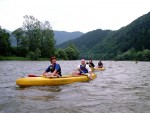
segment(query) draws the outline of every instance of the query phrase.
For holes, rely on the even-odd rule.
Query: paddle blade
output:
[[[29,75],[27,76],[29,77],[39,77],[36,75],[31,74]]]

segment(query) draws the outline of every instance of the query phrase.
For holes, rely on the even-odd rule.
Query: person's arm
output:
[[[92,63],[93,65],[93,67],[95,67],[94,63]]]
[[[44,71],[43,75],[46,75],[44,74],[48,72]]]
[[[50,71],[50,66],[44,71],[43,75],[44,75]]]
[[[57,71],[56,68],[52,74],[52,76],[57,75]]]
[[[89,66],[89,65],[86,65],[86,69],[88,70],[88,73],[93,71],[91,69]]]
[[[92,80],[92,72],[91,68],[87,65],[86,64],[86,69],[87,69],[89,74],[91,75],[87,77],[91,78],[89,79]]]
[[[78,65],[77,70],[80,71],[80,65]]]
[[[58,64],[56,64],[55,67],[55,69],[53,73],[52,74],[53,76],[59,74],[56,72],[60,69],[60,65]]]

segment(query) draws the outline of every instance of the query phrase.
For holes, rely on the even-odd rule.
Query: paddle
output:
[[[29,74],[28,77],[41,77],[36,75],[30,74]]]
[[[29,74],[28,77],[39,77],[52,78],[56,78],[58,76],[48,77],[42,75],[38,76],[38,75]]]
[[[91,76],[90,78],[90,73],[86,73],[84,72],[80,69],[80,70],[84,76],[85,75],[88,76],[89,79],[92,80]]]
[[[28,77],[41,77],[50,78],[45,76],[39,75],[41,76],[30,74],[29,73]],[[72,75],[68,75],[70,76],[62,76],[58,78],[65,78],[72,77]],[[54,77],[49,77],[52,78],[57,78],[57,76],[52,76]]]

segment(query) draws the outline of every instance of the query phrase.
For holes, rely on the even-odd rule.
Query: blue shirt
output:
[[[60,65],[56,63],[57,64],[51,65],[44,71],[49,72],[54,72],[56,69],[58,73],[61,77],[61,70]]]

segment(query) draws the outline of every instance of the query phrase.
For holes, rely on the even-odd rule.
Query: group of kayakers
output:
[[[57,60],[55,56],[54,56],[50,58],[50,61],[51,65],[44,71],[43,76],[50,77],[57,76],[55,77],[60,77],[62,76],[61,72],[61,68],[59,64],[56,63]],[[88,76],[91,81],[92,79],[92,72],[91,67],[94,68],[95,66],[93,62],[92,61],[91,59],[89,62],[90,63],[86,63],[84,58],[83,60],[82,58],[81,63],[82,64],[78,65],[77,69],[78,70],[72,73],[74,75],[72,76],[77,76],[85,74],[89,73],[88,74]],[[102,61],[101,63],[101,59],[98,63],[98,66],[96,67],[101,68],[103,67]],[[48,73],[49,72],[51,73]]]
[[[95,67],[94,63],[92,62],[92,58],[90,61],[85,64],[89,64],[90,67],[93,68]],[[98,63],[97,69],[98,68],[102,68],[103,66],[103,62],[102,64],[101,59]]]

